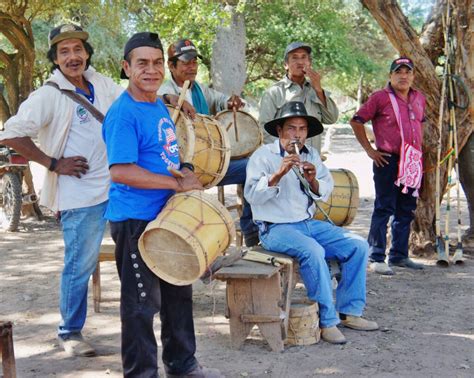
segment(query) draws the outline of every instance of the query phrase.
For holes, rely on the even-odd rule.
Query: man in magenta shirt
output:
[[[373,93],[356,113],[350,122],[357,139],[373,162],[374,181],[376,195],[368,239],[370,250],[371,269],[379,274],[394,275],[391,266],[403,267],[418,270],[423,269],[423,265],[413,262],[408,256],[408,242],[410,227],[416,207],[416,197],[412,196],[414,189],[409,189],[407,194],[402,192],[402,187],[394,184],[397,178],[400,155],[401,140],[400,129],[388,94],[394,94],[399,107],[403,132],[405,142],[422,151],[422,122],[424,122],[425,98],[420,92],[412,88],[414,77],[414,64],[409,58],[401,57],[392,62],[389,76],[390,80],[386,88]],[[387,225],[391,216],[392,243],[390,248],[388,266],[385,262],[386,239]],[[366,136],[364,125],[368,121],[372,122],[375,138],[376,150],[372,146]]]

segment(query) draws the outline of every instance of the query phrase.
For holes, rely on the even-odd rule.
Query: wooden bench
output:
[[[214,274],[215,279],[226,281],[226,294],[229,319],[231,343],[232,347],[238,349],[242,346],[254,325],[256,324],[273,351],[283,351],[288,329],[288,323],[292,292],[294,287],[294,271],[295,267],[292,259],[286,259],[289,263],[276,266],[241,259],[231,266],[222,268]],[[259,247],[251,250],[268,253]],[[277,254],[272,254],[276,256],[284,256]]]
[[[111,242],[103,242],[100,249],[98,261],[96,265],[96,268],[93,274],[92,279],[93,292],[94,310],[96,313],[100,313],[100,303],[102,302],[101,289],[100,263],[104,261],[115,261],[115,245]]]
[[[12,323],[8,322],[0,321],[0,353],[2,360],[3,378],[16,378],[16,366],[14,354],[13,338],[12,331]]]

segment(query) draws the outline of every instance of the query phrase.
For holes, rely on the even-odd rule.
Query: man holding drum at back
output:
[[[254,219],[258,225],[260,241],[265,249],[286,254],[297,259],[300,265],[300,273],[307,290],[309,299],[319,303],[320,311],[321,337],[328,342],[338,344],[346,343],[346,339],[336,326],[341,321],[344,326],[357,330],[368,331],[379,329],[377,323],[365,320],[361,317],[366,301],[366,272],[368,249],[368,244],[363,238],[330,223],[313,219],[316,209],[315,201],[327,201],[333,188],[333,179],[328,169],[324,166],[316,149],[305,145],[306,139],[320,134],[324,128],[316,117],[308,115],[303,102],[288,102],[281,108],[276,119],[265,123],[265,130],[271,135],[278,138],[274,143],[261,146],[249,159],[245,189],[245,197],[251,205]],[[331,276],[325,259],[335,259],[340,263],[342,277],[337,289],[335,306],[332,297]]]
[[[122,78],[129,78],[129,87],[114,103],[107,114],[103,126],[103,134],[107,149],[107,156],[112,181],[106,217],[110,221],[112,237],[116,245],[115,251],[117,267],[121,282],[120,312],[122,325],[122,362],[125,377],[158,377],[157,346],[153,328],[154,315],[160,311],[162,329],[161,336],[163,347],[162,357],[167,377],[221,377],[217,369],[207,369],[200,366],[195,357],[196,348],[192,308],[192,285],[176,286],[168,283],[155,276],[145,264],[138,249],[138,240],[149,221],[154,220],[173,193],[203,188],[193,173],[192,165],[180,162],[174,125],[164,104],[156,95],[164,76],[164,64],[162,43],[156,33],[143,32],[133,35],[125,45]],[[181,169],[181,177],[174,177],[169,171]]]
[[[234,95],[229,97],[205,85],[196,82],[196,78],[198,67],[198,58],[203,58],[198,53],[194,44],[188,39],[180,39],[169,46],[168,51],[168,66],[172,78],[159,89],[159,94],[166,98],[168,94],[180,95],[185,80],[190,80],[190,88],[186,93],[186,99],[195,109],[199,114],[210,115],[214,115],[220,111],[227,109],[240,108],[244,106],[242,99],[238,96]],[[258,244],[258,229],[252,221],[251,209],[248,203],[244,200],[242,215],[240,219],[240,224],[245,243],[249,247]],[[248,159],[244,159],[230,160],[228,169],[224,177],[217,185],[244,184],[246,176],[246,168]]]

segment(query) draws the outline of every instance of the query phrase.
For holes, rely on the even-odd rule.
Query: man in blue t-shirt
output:
[[[157,346],[153,328],[153,316],[160,311],[163,351],[162,356],[167,377],[195,376],[204,377],[221,377],[217,369],[207,369],[200,366],[195,357],[196,348],[192,308],[192,286],[175,286],[160,279],[152,273],[144,263],[137,246],[139,238],[149,221],[154,220],[173,193],[202,188],[189,163],[180,164],[175,127],[164,104],[156,95],[164,75],[163,49],[158,34],[145,32],[136,34],[125,44],[122,78],[129,78],[129,88],[113,103],[103,123],[103,134],[107,149],[108,162],[112,181],[106,215],[111,225],[111,233],[116,245],[115,251],[117,267],[121,283],[122,360],[124,377],[158,377]],[[181,169],[182,177],[175,177],[169,172]]]

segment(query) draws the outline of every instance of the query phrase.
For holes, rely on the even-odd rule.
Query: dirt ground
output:
[[[229,324],[225,316],[225,283],[215,282],[206,286],[199,282],[194,285],[195,321],[198,348],[197,356],[202,365],[219,368],[226,377],[296,377],[331,376],[357,377],[368,376],[397,377],[463,377],[474,376],[474,328],[473,315],[474,255],[467,255],[464,265],[438,268],[434,259],[417,259],[426,265],[425,271],[417,272],[399,268],[392,277],[380,276],[368,271],[366,316],[378,322],[382,330],[368,333],[342,329],[349,343],[342,346],[331,345],[322,341],[315,345],[286,347],[283,353],[272,352],[258,330],[254,329],[250,337],[239,351],[230,348]],[[44,221],[22,220],[20,231],[15,233],[0,233],[0,249],[2,256],[0,267],[0,320],[13,320],[15,353],[18,377],[121,377],[120,347],[119,284],[114,263],[102,263],[102,286],[104,299],[101,313],[94,313],[91,293],[87,322],[83,333],[97,349],[99,356],[92,358],[69,358],[58,348],[55,331],[59,321],[58,308],[58,283],[62,267],[63,245],[60,230],[53,217],[47,216]],[[373,203],[373,194],[370,163],[344,127],[334,135],[332,152],[327,161],[329,167],[344,167],[354,172],[358,178],[360,187],[360,206],[356,219],[349,228],[367,237]],[[464,195],[462,201],[462,220],[465,225],[468,217]],[[161,336],[158,318],[155,327],[157,340]],[[451,236],[455,237],[455,219],[452,219]],[[160,360],[160,374],[164,375],[162,364]]]

